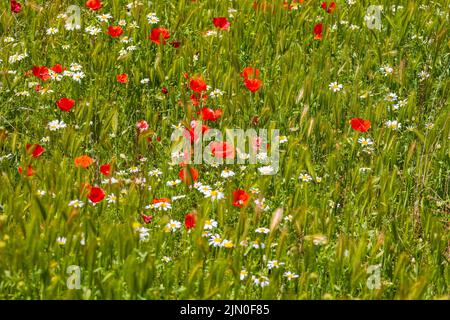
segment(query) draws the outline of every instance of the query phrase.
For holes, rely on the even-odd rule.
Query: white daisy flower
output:
[[[362,137],[358,139],[358,141],[363,147],[373,145],[373,141],[369,138],[366,138]]]
[[[211,198],[211,200],[219,200],[224,198],[225,197],[223,192],[219,190],[211,190],[207,192],[204,192],[204,196],[207,198]]]
[[[106,202],[110,204],[112,203],[116,203],[117,199],[117,196],[113,193],[112,193],[108,195],[106,199],[108,201]]]
[[[257,233],[268,234],[270,231],[270,229],[263,227],[259,227],[254,231]]]
[[[300,276],[296,274],[291,272],[292,271],[287,271],[285,272],[284,272],[283,276],[287,278],[288,281],[290,281],[299,277]]]
[[[76,208],[80,208],[84,206],[84,203],[81,201],[76,199],[71,201],[70,201],[68,205],[68,206]]]
[[[205,220],[204,225],[204,229],[207,230],[212,230],[213,228],[217,228],[218,222],[213,219],[207,219],[209,220]]]
[[[385,122],[385,126],[389,128],[389,129],[396,130],[400,129],[401,127],[401,123],[400,123],[396,120],[389,120]]]
[[[262,287],[268,286],[269,285],[269,281],[268,277],[264,276],[252,276],[252,282],[256,285]]]
[[[329,89],[333,91],[333,92],[337,92],[341,91],[343,87],[342,84],[338,84],[337,82],[333,82],[329,84]]]
[[[179,179],[175,180],[172,180],[167,182],[166,185],[170,187],[174,187],[180,184],[181,182],[181,180]]]
[[[46,31],[46,34],[49,35],[53,35],[57,33],[58,33],[59,30],[57,28],[53,27],[50,27],[52,28],[48,28]]]
[[[156,13],[151,13],[146,16],[149,23],[152,24],[156,24],[160,21],[158,17],[157,18]]]
[[[166,211],[172,208],[170,203],[168,202],[163,201],[161,202],[156,203],[152,206],[155,208],[159,210],[160,211]]]
[[[226,169],[224,169],[221,173],[221,177],[226,178],[228,178],[234,176],[235,174],[232,170]]]
[[[57,120],[53,120],[48,123],[47,126],[50,131],[56,131],[60,129],[66,128],[66,124],[62,121]]]
[[[219,234],[216,234],[211,236],[208,242],[209,244],[215,247],[221,247],[223,242],[223,240],[220,236]]]
[[[63,237],[57,237],[56,241],[58,245],[65,245],[67,241],[67,238]]]
[[[166,231],[169,232],[174,232],[181,228],[181,222],[174,220],[170,220],[167,224],[165,228]]]
[[[385,98],[384,100],[388,102],[392,102],[397,101],[398,97],[396,93],[389,93]]]
[[[302,173],[299,175],[299,179],[303,182],[308,182],[312,181],[312,177],[308,174],[306,173]]]
[[[101,22],[108,22],[112,17],[112,15],[108,13],[104,13],[106,14],[97,15],[98,20]]]
[[[269,270],[274,269],[278,269],[279,267],[284,265],[286,263],[280,262],[277,261],[279,260],[270,260],[269,262],[268,260],[268,264],[267,266]]]

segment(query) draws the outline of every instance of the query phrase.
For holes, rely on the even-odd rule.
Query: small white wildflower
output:
[[[106,14],[97,15],[98,20],[101,22],[108,22],[112,17],[112,15],[108,13],[104,13]]]
[[[419,79],[422,81],[425,80],[430,77],[430,74],[427,72],[423,70],[424,71],[419,72],[418,77],[419,75]]]
[[[277,269],[281,266],[285,265],[284,264],[283,262],[278,262],[278,260],[270,260],[269,262],[268,260],[268,264],[267,266],[269,270],[273,269]]]
[[[386,127],[388,127],[388,128],[393,130],[397,130],[401,128],[401,123],[400,123],[396,120],[389,120],[385,122]]]
[[[160,202],[156,203],[152,206],[155,208],[159,210],[160,211],[166,211],[172,208],[170,203],[165,201]]]
[[[329,89],[333,91],[333,92],[337,92],[341,91],[343,87],[342,84],[338,84],[337,82],[333,82],[329,84]]]
[[[147,19],[150,24],[156,24],[160,21],[158,17],[157,18],[156,13],[151,13],[147,15]]]
[[[50,121],[47,126],[50,131],[56,131],[60,129],[62,129],[66,127],[66,124],[62,121],[56,120],[52,120],[54,121]]]
[[[259,171],[261,175],[271,175],[273,174],[275,169],[271,166],[262,166],[264,167],[259,167],[258,170]]]
[[[364,147],[368,146],[373,145],[373,141],[369,138],[366,138],[362,137],[358,139],[358,141],[361,145],[362,146]]]
[[[397,101],[398,97],[396,93],[389,93],[385,98],[384,100],[390,102],[392,102]]]
[[[224,198],[225,197],[223,192],[219,190],[211,190],[207,192],[204,192],[204,196],[207,198],[211,198],[211,200],[219,200]]]
[[[69,202],[68,206],[76,208],[80,208],[84,206],[84,203],[82,201],[75,199],[77,200],[73,200]]]
[[[181,222],[174,220],[170,220],[167,224],[165,228],[166,232],[174,232],[181,228]]]
[[[268,286],[269,285],[269,281],[268,277],[264,276],[252,276],[252,280],[255,285],[262,287]]]
[[[49,35],[53,35],[57,33],[58,33],[59,30],[57,28],[53,27],[50,27],[52,28],[48,28],[46,31],[46,34]]]
[[[224,169],[221,173],[221,177],[226,178],[232,177],[236,174],[231,170],[227,169]]]
[[[218,222],[213,219],[207,219],[209,220],[205,220],[204,225],[204,229],[207,230],[212,230],[213,228],[217,228]]]
[[[209,240],[208,243],[214,247],[221,247],[222,245],[223,240],[220,235],[216,234],[214,235],[212,235]]]
[[[222,96],[223,96],[224,93],[219,89],[215,88],[217,89],[215,89],[210,93],[210,97],[212,98],[216,98]]]
[[[257,233],[268,234],[270,231],[270,229],[263,227],[259,227],[254,231]]]
[[[286,277],[288,281],[290,281],[294,279],[299,277],[300,276],[296,274],[291,272],[292,271],[288,271],[284,272],[283,276]]]
[[[64,237],[57,237],[56,241],[58,245],[65,245],[67,241],[68,240]]]
[[[111,204],[112,203],[116,203],[117,199],[117,196],[113,193],[112,193],[108,195],[106,201],[107,199],[107,203]]]
[[[240,280],[242,281],[246,279],[248,275],[248,271],[247,271],[244,269],[243,268],[240,272]]]
[[[306,173],[302,173],[299,175],[299,179],[303,182],[308,182],[312,181],[312,177],[308,174]]]
[[[180,184],[181,182],[181,180],[179,179],[175,180],[171,180],[166,183],[166,185],[170,187],[174,187]]]

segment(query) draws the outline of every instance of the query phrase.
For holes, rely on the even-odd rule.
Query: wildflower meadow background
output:
[[[13,0],[0,3],[0,299],[449,299],[450,224],[449,93],[450,78],[449,1],[343,1],[180,0],[176,1],[66,0],[38,1]],[[207,130],[252,129],[279,130],[279,137],[266,143],[259,137],[249,140],[245,149],[218,140],[207,149],[218,161],[191,164],[187,152],[175,151],[171,135],[178,128],[184,128],[189,143],[195,143]],[[265,163],[275,144],[279,145],[279,168]],[[258,153],[258,164],[245,163],[251,150]],[[219,163],[219,159],[236,159],[234,164]]]

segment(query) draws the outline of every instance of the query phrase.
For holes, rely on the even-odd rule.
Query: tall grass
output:
[[[353,6],[338,0],[336,10],[329,14],[320,7],[320,1],[306,1],[295,10],[286,10],[280,1],[268,1],[272,6],[253,8],[253,1],[145,1],[127,14],[126,1],[108,0],[97,13],[86,8],[83,1],[28,1],[19,14],[12,14],[4,0],[0,7],[0,107],[0,184],[0,299],[448,299],[450,272],[449,206],[450,147],[448,1],[377,1],[383,6],[381,30],[368,30],[364,20],[369,1],[357,1]],[[256,165],[227,166],[237,174],[228,180],[220,177],[223,167],[197,166],[201,182],[223,190],[226,198],[215,202],[183,184],[170,188],[165,182],[178,179],[179,166],[170,165],[172,124],[187,123],[196,115],[183,73],[202,75],[209,86],[223,90],[224,96],[206,101],[207,106],[224,110],[221,119],[208,125],[217,128],[277,128],[289,141],[280,147],[280,171],[274,176],[260,176]],[[71,63],[80,63],[86,75],[79,83],[67,78],[43,82],[32,75],[24,75],[34,66],[52,66],[58,63],[69,69]],[[74,158],[87,153],[99,164],[110,163],[118,184],[105,184],[96,164],[86,169],[74,166]],[[101,185],[108,195],[115,194],[118,202],[108,204],[106,199],[93,206],[80,191],[84,183]],[[216,219],[219,228],[210,231],[234,242],[234,248],[212,247],[203,235],[203,225],[206,219]],[[254,95],[242,84],[241,70],[248,65],[259,68],[263,85]],[[71,4],[81,6],[81,30],[67,31],[59,15]],[[182,46],[156,45],[147,38],[155,26],[165,27]],[[197,211],[197,227],[166,233],[163,227],[172,219],[183,222],[186,213]],[[259,188],[245,208],[232,206],[232,192],[237,188]],[[183,195],[187,197],[172,202],[172,210],[160,211],[144,209],[153,199]],[[129,45],[107,35],[107,27],[125,18],[124,35],[133,38]],[[67,267],[73,265],[81,267],[81,289],[67,288]],[[217,30],[211,22],[214,17],[229,16],[228,8],[235,8],[229,31]],[[370,120],[373,126],[365,134],[353,130],[348,121],[355,116]],[[62,113],[55,104],[62,96],[77,100],[73,111]],[[32,159],[24,146],[40,142],[46,150],[38,159]],[[371,289],[369,266],[380,265],[380,287]],[[267,234],[254,233],[257,227],[270,227],[276,209],[283,219]],[[396,111],[385,98],[391,91],[407,102]],[[149,124],[148,136],[136,134],[135,123],[144,118]],[[67,128],[49,132],[47,123],[56,119],[65,121]],[[314,40],[313,26],[320,21],[324,24],[323,40]],[[373,139],[373,151],[365,152],[358,141],[360,137]],[[262,288],[252,282],[252,276],[267,276],[270,284]],[[30,162],[36,172],[32,177],[17,173],[20,165],[24,170]],[[140,241],[137,224],[149,229],[148,241]],[[398,131],[385,127],[386,120],[396,120],[403,125]],[[145,15],[154,11],[161,21],[156,25],[149,24]],[[26,52],[29,57],[10,64],[9,56]],[[99,23],[96,14],[111,13],[110,23]],[[91,24],[103,30],[94,37],[84,30]],[[343,90],[335,93],[328,88],[334,80],[343,85]],[[123,72],[130,76],[127,84],[118,83],[115,77]],[[117,172],[139,166],[140,172],[119,176]],[[77,198],[86,204],[81,208],[68,207],[68,203]],[[262,210],[253,201],[264,198],[270,210]],[[285,263],[277,269],[267,269],[270,259]],[[135,44],[137,49],[119,57],[120,49]],[[312,176],[312,182],[303,182],[297,178],[304,172]],[[144,224],[141,213],[154,215],[152,223]],[[389,64],[394,72],[386,76],[379,69]],[[148,176],[155,167],[163,171],[160,177]],[[299,276],[290,281],[283,275],[287,270]],[[50,26],[60,29],[56,35],[45,34]],[[422,81],[417,74],[424,69],[430,76]],[[251,247],[255,239],[266,246],[258,249]],[[218,35],[204,36],[207,30],[216,30]],[[146,177],[144,185],[135,182],[137,177]],[[33,82],[39,82],[43,88],[37,93]],[[244,280],[239,279],[242,269],[249,273]],[[58,237],[66,238],[66,244],[58,244]],[[129,28],[133,20],[140,28]],[[30,95],[17,95],[26,90]]]

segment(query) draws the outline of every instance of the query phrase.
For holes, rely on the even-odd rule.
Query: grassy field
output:
[[[12,3],[0,2],[0,299],[450,299],[450,216],[450,122],[449,93],[450,79],[449,1],[335,1],[334,5],[317,0],[291,1],[232,0],[126,1],[117,0],[93,1],[21,1]],[[177,164],[173,162],[173,128],[200,125],[194,119],[225,133],[227,129],[279,129],[279,168],[276,174],[263,176],[262,164]],[[369,5],[381,5],[380,20],[367,16]],[[255,143],[246,150],[231,149],[232,156],[244,158]]]

